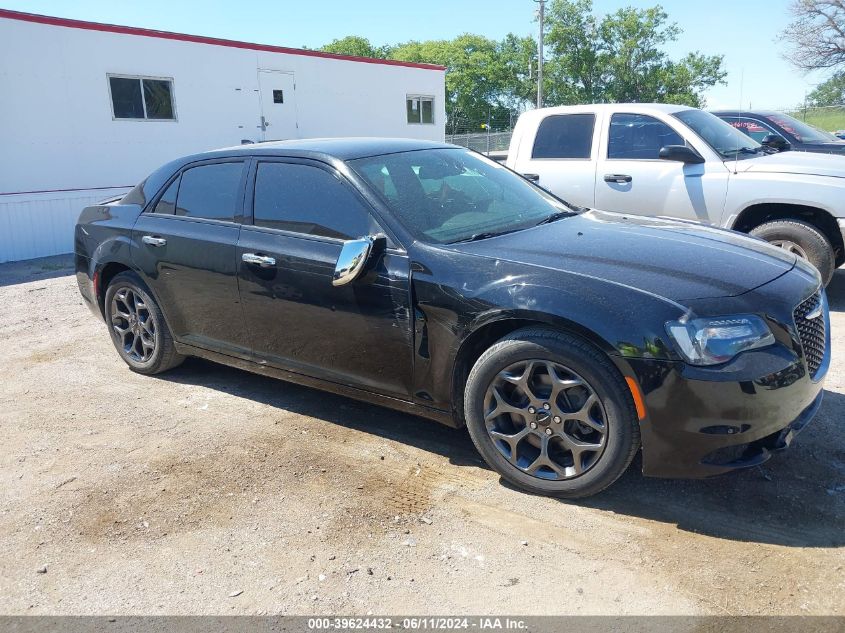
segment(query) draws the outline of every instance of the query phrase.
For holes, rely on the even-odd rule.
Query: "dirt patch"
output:
[[[158,379],[134,375],[117,359],[106,330],[81,303],[75,281],[65,267],[0,266],[0,489],[0,613],[97,613],[492,613],[507,605],[511,613],[796,614],[845,614],[845,363],[837,352],[845,349],[845,272],[839,271],[830,291],[835,352],[821,413],[790,450],[759,469],[707,481],[645,480],[634,467],[603,495],[576,504],[515,492],[482,464],[465,433],[410,416],[196,360]],[[539,603],[525,586],[565,587],[557,600]]]

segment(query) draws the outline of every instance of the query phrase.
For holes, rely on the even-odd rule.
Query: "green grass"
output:
[[[806,113],[802,110],[796,111],[788,114],[794,117],[818,128],[830,132],[845,129],[845,108],[827,108],[825,109],[807,109]]]

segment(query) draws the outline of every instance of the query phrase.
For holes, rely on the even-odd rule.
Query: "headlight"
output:
[[[738,315],[726,317],[671,321],[666,323],[666,329],[680,353],[691,365],[712,365],[727,362],[741,352],[770,345],[775,342],[775,338],[766,323],[760,317],[753,315]]]

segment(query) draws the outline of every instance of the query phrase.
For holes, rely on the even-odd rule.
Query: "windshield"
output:
[[[819,143],[840,142],[842,141],[832,134],[820,130],[812,126],[785,114],[777,114],[775,115],[767,115],[767,118],[790,134],[793,135],[798,142],[807,143]]]
[[[726,122],[711,113],[695,109],[677,111],[672,115],[681,121],[694,131],[718,153],[725,158],[739,158],[756,154],[762,146],[758,142],[747,136]]]
[[[384,200],[398,219],[416,239],[431,243],[450,243],[488,237],[531,227],[554,218],[558,214],[570,215],[576,213],[559,200],[537,188],[503,166],[472,151],[457,148],[412,151],[353,160],[348,163]]]

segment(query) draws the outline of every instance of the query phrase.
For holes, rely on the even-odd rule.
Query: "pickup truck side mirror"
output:
[[[767,135],[762,139],[761,144],[766,147],[773,149],[779,152],[787,150],[791,148],[791,144],[782,136],[773,133]]]
[[[659,159],[668,160],[692,164],[697,164],[704,163],[705,159],[693,149],[684,145],[668,145],[661,148],[659,152]]]

